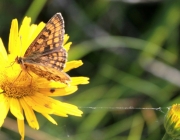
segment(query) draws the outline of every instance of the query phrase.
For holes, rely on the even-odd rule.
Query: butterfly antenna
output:
[[[13,66],[16,61],[14,61],[10,63],[10,65],[5,68],[8,68],[10,67]]]
[[[20,57],[22,54],[22,36],[20,34]]]

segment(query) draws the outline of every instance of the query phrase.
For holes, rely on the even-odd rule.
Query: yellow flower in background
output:
[[[21,136],[21,139],[24,139],[25,134],[24,125],[24,119],[26,118],[28,123],[31,127],[35,129],[39,129],[39,125],[34,112],[35,111],[41,114],[54,124],[57,124],[55,120],[51,116],[52,114],[64,117],[68,117],[68,115],[81,116],[83,112],[79,110],[77,106],[59,101],[50,97],[53,96],[65,96],[74,93],[77,89],[78,84],[88,84],[89,78],[85,77],[70,77],[69,85],[59,82],[49,81],[36,75],[36,74],[25,71],[15,62],[16,56],[22,56],[25,52],[31,43],[36,37],[43,28],[44,28],[45,24],[41,22],[39,25],[30,24],[32,18],[25,17],[23,21],[19,31],[18,30],[18,23],[16,19],[13,20],[11,26],[9,39],[8,55],[3,44],[2,40],[0,38],[0,88],[0,107],[1,111],[0,120],[0,126],[2,126],[7,115],[9,111],[17,118],[19,132]],[[63,71],[66,72],[83,64],[81,60],[77,61],[71,61],[66,63],[66,66]],[[67,52],[70,48],[71,42],[67,43],[69,36],[65,34],[63,46]]]
[[[175,140],[180,139],[180,104],[174,104],[169,110],[166,115],[165,118],[164,125],[166,132],[166,133],[163,138],[162,140]]]

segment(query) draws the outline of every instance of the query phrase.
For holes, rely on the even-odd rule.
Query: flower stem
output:
[[[175,139],[171,137],[166,133],[165,134],[162,139],[163,140],[175,140]]]

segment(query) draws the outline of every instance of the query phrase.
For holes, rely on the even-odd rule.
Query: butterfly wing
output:
[[[49,80],[62,81],[60,82],[70,81],[70,79],[68,75],[62,71],[66,62],[67,58],[67,54],[64,48],[62,47],[64,38],[64,22],[62,17],[60,13],[57,13],[48,21],[46,25],[43,29],[31,44],[25,53],[24,57],[23,58],[23,63],[26,67],[29,70],[40,76],[45,78]]]
[[[37,75],[41,77],[46,78],[48,80],[50,80],[59,81],[63,83],[68,84],[68,83],[70,80],[70,78],[65,72],[61,71],[58,70],[50,67],[46,67],[39,65],[33,64],[29,64],[29,67],[27,69],[31,71]]]
[[[62,48],[62,46],[64,38],[64,32],[65,34],[64,27],[64,22],[63,18],[60,13],[57,13],[48,21],[46,25],[43,29],[31,44],[25,53],[24,57],[29,57],[27,56],[33,55],[34,52],[36,54],[48,53],[51,51],[54,51]]]
[[[25,63],[31,59],[34,59],[34,62],[38,62],[43,64],[43,62],[47,62],[43,65],[45,65],[49,62],[46,60],[47,61],[42,61],[40,60],[48,57],[49,61],[58,61],[62,62],[59,68],[58,65],[55,67],[54,68],[61,70],[63,69],[67,58],[67,54],[63,47],[62,46],[64,38],[64,22],[63,18],[60,13],[57,13],[49,20],[44,28],[35,39],[31,44],[25,53],[24,58],[27,60],[24,60],[24,64]],[[40,58],[41,57],[43,58]]]

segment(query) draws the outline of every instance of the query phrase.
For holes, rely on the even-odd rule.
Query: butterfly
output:
[[[41,77],[45,78],[49,80],[59,81],[66,84],[70,81],[70,77],[64,72],[63,71],[64,68],[67,60],[67,53],[65,49],[63,47],[64,36],[65,32],[64,27],[64,21],[62,16],[61,13],[56,13],[47,23],[45,26],[30,45],[26,51],[23,57],[19,57],[17,56],[15,60],[21,66],[22,70],[24,70],[28,72],[30,71]]]

